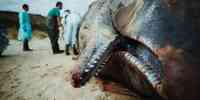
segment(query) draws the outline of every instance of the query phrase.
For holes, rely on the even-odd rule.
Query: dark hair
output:
[[[67,10],[64,11],[70,13],[71,12],[68,8]]]
[[[28,4],[23,4],[22,7],[24,9],[28,8]]]
[[[61,1],[59,1],[56,3],[56,7],[57,7],[63,4]]]

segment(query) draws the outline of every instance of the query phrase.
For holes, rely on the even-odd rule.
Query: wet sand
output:
[[[4,56],[0,58],[0,100],[134,100],[129,97],[120,95],[113,94],[102,92],[100,88],[95,84],[94,85],[95,81],[91,82],[84,87],[79,89],[76,89],[71,86],[69,80],[69,72],[73,67],[74,61],[72,60],[72,56],[65,56],[63,52],[63,54],[53,55],[51,52],[50,46],[48,38],[40,39],[35,38],[31,41],[30,46],[35,50],[31,52],[23,52],[21,49],[21,44],[19,41],[13,40],[10,41],[10,45],[7,49],[3,54]],[[64,44],[60,42],[62,49]]]

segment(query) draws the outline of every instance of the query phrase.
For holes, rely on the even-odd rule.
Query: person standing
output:
[[[71,48],[73,48],[73,51],[74,55],[78,55],[78,51],[76,47],[77,41],[77,35],[81,20],[81,18],[79,14],[74,12],[73,13],[69,10],[66,10],[65,13],[67,13],[64,18],[64,40],[66,44],[65,49],[65,51],[66,55],[70,55],[69,50]]]
[[[61,22],[60,11],[61,10],[63,6],[62,2],[57,2],[56,5],[56,7],[51,9],[48,13],[48,35],[51,43],[53,54],[57,54],[65,52],[64,51],[59,49],[58,38],[59,40],[59,26],[61,26]]]
[[[33,50],[29,48],[29,41],[31,40],[32,36],[32,28],[31,23],[28,12],[29,10],[29,6],[27,4],[23,4],[22,7],[23,11],[19,13],[19,27],[18,40],[21,40],[23,43],[23,51],[31,51]]]

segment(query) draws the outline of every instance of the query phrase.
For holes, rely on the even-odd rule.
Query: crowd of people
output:
[[[64,39],[65,45],[65,53],[66,55],[70,55],[69,49],[73,49],[73,51],[74,55],[78,55],[79,53],[77,49],[77,35],[79,28],[81,20],[81,16],[77,13],[73,12],[72,11],[68,9],[63,11],[62,15],[61,12],[62,8],[63,10],[63,3],[61,2],[57,2],[55,7],[49,10],[48,15],[47,21],[48,31],[48,36],[50,41],[53,54],[60,54],[64,52],[64,50],[60,50],[58,41],[61,33],[60,29],[62,29],[64,30],[62,35]],[[31,51],[34,50],[29,47],[29,41],[31,40],[32,36],[32,31],[31,20],[28,13],[29,9],[29,5],[27,4],[23,4],[22,6],[23,12],[22,10],[19,14],[19,29],[18,40],[21,40],[23,43],[23,51]]]

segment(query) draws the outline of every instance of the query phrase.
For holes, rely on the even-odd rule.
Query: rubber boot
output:
[[[70,45],[67,44],[65,47],[65,53],[66,55],[70,55],[69,50]]]
[[[59,47],[58,42],[54,40],[50,43],[52,43],[52,46],[53,54],[60,54],[64,52],[64,50],[60,50]]]
[[[23,42],[23,51],[31,51],[33,50],[29,48],[29,44],[27,39],[26,38]]]
[[[73,51],[74,55],[78,55],[79,54],[77,50],[75,44],[73,47]]]

